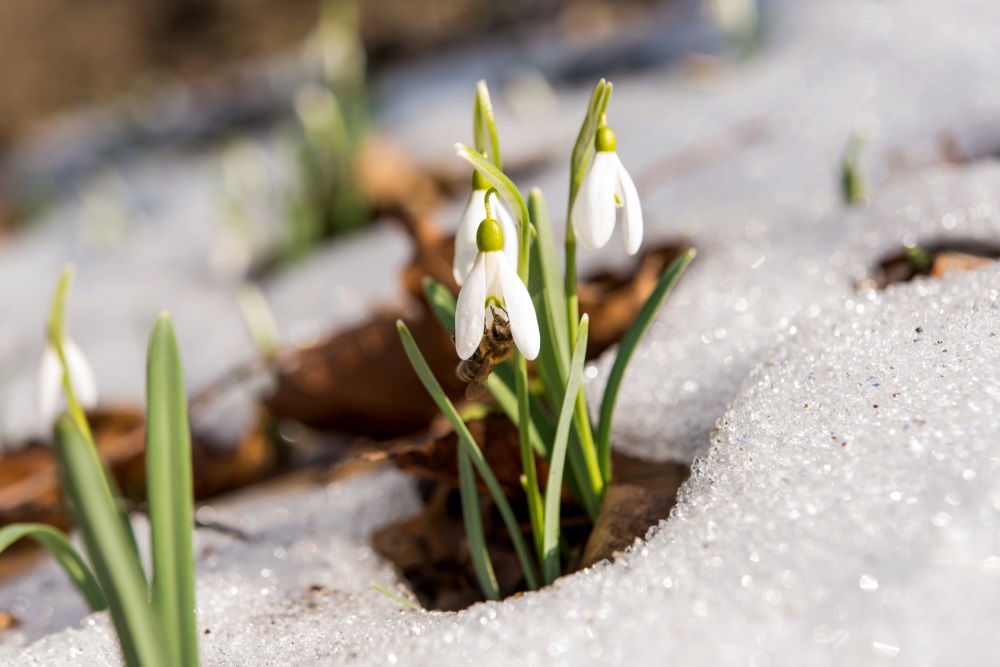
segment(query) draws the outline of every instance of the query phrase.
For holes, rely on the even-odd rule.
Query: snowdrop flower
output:
[[[623,232],[626,252],[631,255],[637,252],[641,244],[643,232],[642,212],[637,192],[632,180],[615,152],[616,140],[614,132],[603,124],[596,133],[595,142],[596,152],[578,191],[572,207],[572,224],[577,237],[584,248],[594,250],[603,247],[611,237],[614,228],[617,208],[623,208]]]
[[[461,287],[472,268],[479,251],[476,238],[481,221],[488,217],[485,204],[486,193],[492,188],[478,171],[474,171],[471,195],[461,217],[455,239],[455,246],[453,270],[455,280]],[[517,233],[515,224],[510,214],[500,202],[495,191],[490,194],[490,207],[496,214],[496,219],[501,225],[504,237],[503,251],[510,265],[517,270]]]
[[[57,351],[52,345],[48,345],[43,355],[39,369],[38,380],[38,407],[39,413],[45,424],[52,424],[57,416],[58,404],[63,388],[63,371]],[[82,408],[87,409],[95,407],[97,403],[97,388],[94,374],[89,363],[80,348],[69,338],[63,340],[63,348],[74,392]]]
[[[505,254],[504,231],[500,222],[487,217],[479,225],[476,236],[478,253],[459,294],[456,307],[456,349],[461,360],[469,359],[479,346],[487,326],[492,326],[494,310],[508,319],[514,343],[527,360],[536,359],[540,348],[540,336],[538,322],[530,296]]]

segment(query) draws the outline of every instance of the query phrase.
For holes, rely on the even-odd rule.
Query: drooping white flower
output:
[[[623,210],[623,233],[626,252],[631,255],[637,252],[642,242],[643,230],[642,212],[637,191],[632,180],[615,152],[615,136],[612,130],[605,125],[597,130],[595,141],[596,152],[581,183],[572,207],[572,223],[574,231],[581,245],[588,250],[595,250],[606,245],[613,232],[618,208]]]
[[[460,291],[456,307],[456,323],[455,340],[457,353],[461,359],[469,359],[477,349],[483,337],[486,327],[492,324],[494,310],[507,319],[515,345],[526,359],[532,360],[537,357],[540,347],[540,336],[537,318],[529,293],[508,260],[504,250],[504,232],[498,220],[486,218],[482,221],[477,231],[477,255],[470,271]]]
[[[39,369],[37,402],[39,413],[45,424],[53,423],[57,415],[59,400],[63,390],[63,370],[56,349],[49,344],[43,354]],[[98,399],[95,376],[89,363],[80,348],[69,338],[63,340],[63,348],[73,389],[82,408],[87,409],[95,407]]]
[[[468,202],[462,214],[456,234],[453,268],[454,277],[458,285],[462,285],[472,268],[479,250],[476,240],[477,231],[482,221],[488,217],[485,205],[485,198],[490,186],[478,171],[474,171],[473,188]],[[512,217],[494,191],[490,196],[490,208],[496,219],[502,226],[505,241],[502,247],[510,265],[517,269],[517,230]]]

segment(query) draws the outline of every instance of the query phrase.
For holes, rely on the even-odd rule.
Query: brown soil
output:
[[[859,283],[859,289],[871,288],[884,289],[892,284],[910,281],[919,276],[938,278],[948,273],[973,270],[984,266],[1000,258],[1000,246],[976,241],[944,241],[918,246],[918,253],[905,249],[880,261],[872,271],[869,277]]]

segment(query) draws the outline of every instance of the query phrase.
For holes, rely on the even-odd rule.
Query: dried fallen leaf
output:
[[[604,499],[593,529],[585,547],[582,562],[582,567],[588,567],[602,560],[610,558],[632,545],[637,538],[644,537],[650,528],[666,517],[675,503],[640,486],[629,484],[612,484],[607,488]]]
[[[278,417],[295,419],[313,428],[368,435],[374,437],[391,437],[425,429],[437,412],[436,406],[410,365],[396,329],[397,314],[382,315],[363,325],[336,335],[311,348],[297,352],[279,371],[275,392],[264,402]],[[465,385],[456,378],[454,370],[458,360],[449,336],[430,315],[408,320],[411,333],[448,394],[455,399],[463,394]]]
[[[17,627],[20,623],[19,618],[10,612],[0,611],[0,631],[1,631]]]
[[[61,502],[55,456],[51,448],[37,443],[5,454],[0,461],[0,526],[21,521],[42,522],[66,528],[69,524]],[[256,425],[252,425],[239,443],[219,443],[200,436],[197,430],[192,435],[193,471],[196,496],[202,497],[244,485],[261,477],[274,469],[275,457],[272,446],[264,435],[265,417],[261,414]],[[141,411],[131,406],[111,406],[87,414],[101,458],[109,468],[126,496],[138,501],[145,498],[145,419]]]
[[[995,258],[987,257],[952,251],[943,251],[934,255],[930,275],[934,277],[941,277],[948,273],[955,272],[964,272],[984,267],[994,262]]]
[[[383,452],[370,453],[364,457],[369,460],[389,459],[401,469],[419,478],[452,486],[458,486],[457,454],[459,445],[457,436],[452,430],[443,435],[430,438],[420,443],[405,442],[391,446]],[[504,415],[492,413],[483,418],[467,421],[470,433],[481,448],[485,457],[508,497],[524,496],[520,481],[522,468],[517,427]],[[535,457],[540,479],[544,479],[547,471],[545,460]],[[477,475],[478,486],[481,492],[486,493],[487,489]]]

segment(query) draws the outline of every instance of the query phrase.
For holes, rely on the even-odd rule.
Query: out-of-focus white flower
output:
[[[39,413],[45,424],[52,424],[57,416],[59,401],[63,388],[63,371],[57,351],[52,345],[47,345],[39,367],[37,400]],[[98,397],[95,376],[89,363],[80,348],[69,338],[63,340],[63,348],[73,389],[79,403],[85,410],[96,406]]]
[[[595,139],[596,152],[581,183],[572,207],[572,221],[573,229],[581,245],[588,250],[594,250],[605,246],[613,233],[618,207],[623,210],[623,230],[625,249],[628,254],[635,254],[641,245],[643,233],[643,222],[640,202],[634,183],[615,152],[616,140],[613,131],[606,125],[598,129]]]
[[[458,285],[462,285],[471,270],[479,251],[476,240],[477,232],[481,222],[488,217],[485,205],[485,197],[490,186],[478,171],[474,171],[472,192],[460,220],[456,234],[453,270],[454,277]],[[501,225],[504,235],[503,251],[510,265],[517,270],[517,229],[512,217],[494,191],[490,196],[490,208],[495,214],[495,218]]]
[[[492,325],[495,307],[499,306],[499,313],[507,318],[514,343],[527,360],[536,359],[540,348],[540,333],[536,314],[529,293],[504,253],[504,232],[499,221],[488,218],[482,221],[477,231],[476,238],[478,252],[472,267],[460,291],[456,307],[456,323],[455,340],[457,353],[463,360],[471,357],[478,347],[483,337],[486,327]]]

